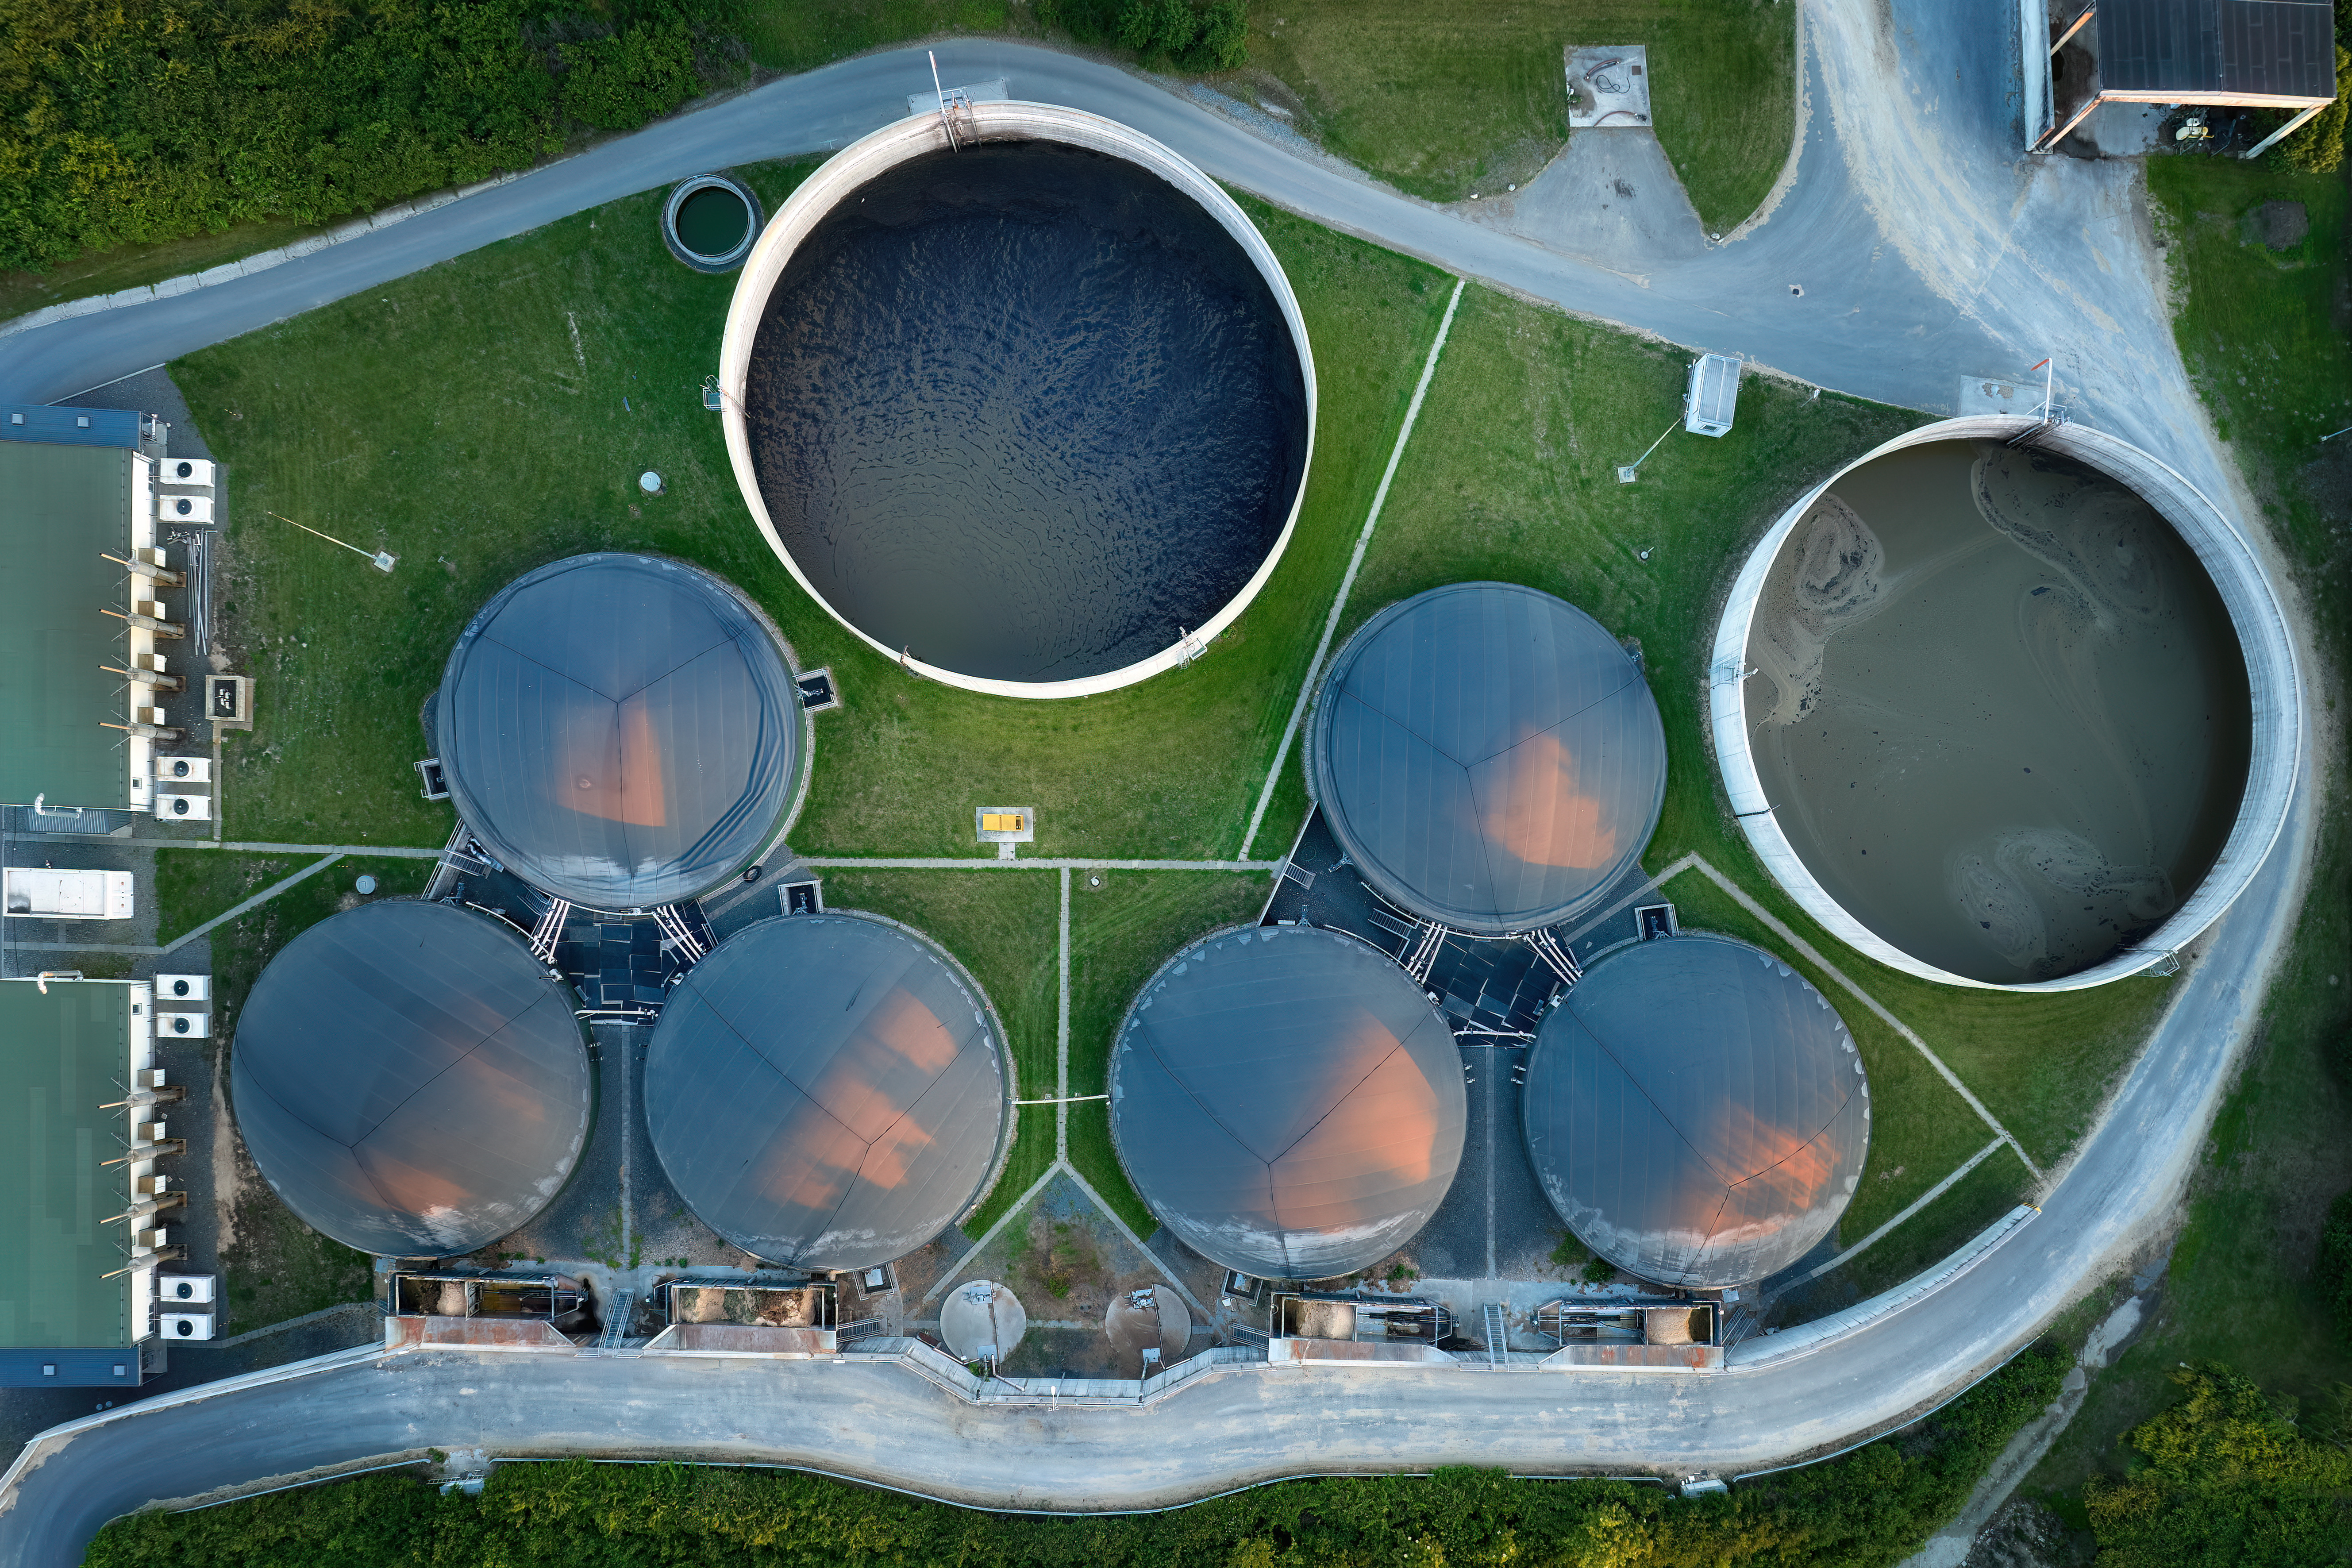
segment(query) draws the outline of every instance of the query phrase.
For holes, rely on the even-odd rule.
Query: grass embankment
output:
[[[1562,596],[1641,644],[1667,736],[1669,768],[1662,822],[1643,858],[1655,869],[1692,851],[1734,879],[1928,1042],[2045,1167],[2070,1148],[2143,1038],[2167,993],[2162,981],[2135,981],[2054,997],[1995,994],[1915,981],[1852,952],[1808,919],[1770,882],[1726,813],[1705,735],[1705,688],[1722,583],[1754,539],[1818,477],[1924,417],[1754,376],[1745,381],[1736,429],[1719,440],[1675,435],[1645,464],[1638,485],[1619,486],[1613,467],[1636,456],[1675,415],[1685,361],[1681,353],[1477,288],[1467,292],[1340,629],[1343,637],[1391,602],[1445,583],[1485,578],[1523,583]],[[1869,1058],[1875,1111],[1869,1169],[1839,1234],[1849,1244],[1921,1195],[1994,1135],[1916,1051],[1825,976],[1802,964],[1846,1020]],[[1931,1232],[1930,1255],[1957,1244],[2023,1194],[2022,1164],[1995,1157],[1905,1228]],[[1797,963],[1797,955],[1697,874],[1685,874],[1669,890],[1688,923],[1736,933]]]
[[[235,1187],[216,1193],[225,1240],[219,1261],[226,1277],[229,1334],[244,1332],[342,1302],[368,1300],[374,1289],[369,1257],[315,1232],[285,1206],[238,1145],[234,1152]],[[354,885],[363,873],[378,879],[378,897],[413,897],[422,891],[433,864],[428,860],[350,857],[337,861],[261,906],[208,933],[213,959],[215,1022],[223,1054],[218,1065],[220,1094],[233,1100],[226,1052],[232,1048],[236,1020],[253,984],[268,961],[300,931],[362,900]],[[312,857],[245,856],[225,851],[166,849],[157,851],[155,878],[159,928],[168,933],[190,930],[314,861]]]
[[[1413,0],[1287,0],[1252,6],[1251,66],[1234,75],[1233,85],[1285,111],[1333,152],[1412,195],[1450,202],[1529,180],[1570,137],[1563,48],[1575,44],[1647,46],[1655,132],[1707,229],[1721,233],[1747,218],[1763,202],[1789,157],[1794,129],[1796,7],[1732,0],[1535,0],[1507,7],[1420,5]]]
[[[2321,447],[2319,437],[2352,423],[2352,293],[2346,175],[2309,176],[2221,158],[2151,158],[2147,179],[2179,299],[2175,333],[2194,381],[2261,505],[2261,521],[2289,564],[2323,662],[2314,672],[2327,783],[2312,882],[2242,1076],[2218,1117],[2151,1327],[2093,1386],[2084,1410],[2026,1487],[2083,1530],[2084,1481],[2130,1468],[2121,1436],[2180,1396],[2169,1379],[2181,1362],[2224,1361],[2275,1393],[2315,1403],[2352,1378],[2352,1354],[2312,1279],[2320,1223],[2352,1177],[2352,813],[2347,812],[2342,686],[2352,611],[2343,587],[2352,565],[2352,437]],[[2274,253],[2253,233],[2252,214],[2271,200],[2301,204],[2311,227],[2302,243]]]
[[[446,1563],[685,1563],[731,1564],[1069,1564],[1076,1568],[1347,1568],[1364,1563],[1528,1563],[1532,1568],[1637,1568],[1672,1563],[1832,1563],[1892,1568],[1950,1518],[2008,1437],[2057,1394],[2068,1357],[2037,1346],[1919,1426],[1835,1461],[1688,1500],[1627,1481],[1513,1479],[1493,1471],[1449,1468],[1431,1476],[1286,1480],[1157,1515],[1063,1519],[982,1512],[804,1474],[709,1468],[508,1463],[493,1472],[480,1496],[444,1495],[430,1481],[406,1476],[362,1478],[184,1513],[138,1513],[108,1524],[90,1547],[87,1568],[174,1563],[189,1568],[269,1568],[350,1561],[393,1568]]]

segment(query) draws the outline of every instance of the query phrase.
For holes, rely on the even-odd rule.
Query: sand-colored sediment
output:
[[[1845,477],[1801,521],[1769,577],[1749,640],[1751,735],[1758,771],[1790,842],[1832,898],[1887,941],[1941,969],[1997,984],[2055,978],[2091,966],[2159,923],[2206,874],[2225,838],[2245,780],[2252,724],[2244,663],[2219,595],[2186,544],[2138,496],[2075,462],[1995,445],[1949,441],[1891,455]]]

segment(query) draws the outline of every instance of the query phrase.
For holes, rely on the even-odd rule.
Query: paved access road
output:
[[[102,1520],[152,1499],[422,1446],[794,1462],[968,1501],[1065,1509],[1154,1506],[1285,1473],[1475,1462],[1529,1471],[1743,1471],[1843,1445],[1942,1397],[2023,1343],[2114,1258],[2160,1223],[2182,1190],[2294,908],[2311,846],[2308,789],[2263,872],[2177,984],[2171,1012],[2031,1225],[1947,1287],[1813,1354],[1776,1360],[1773,1341],[1752,1342],[1715,1378],[1413,1371],[1219,1373],[1145,1410],[974,1409],[897,1365],[441,1354],[326,1363],[298,1383],[173,1405],[135,1404],[45,1436],[0,1489],[0,1563],[67,1563]],[[2203,422],[2175,353],[2132,169],[2015,154],[2016,12],[1996,0],[1808,0],[1803,151],[1796,179],[1767,219],[1722,247],[1673,247],[1653,265],[1611,271],[1302,158],[1132,74],[1018,45],[957,42],[939,51],[950,82],[1007,77],[1014,94],[1106,112],[1163,140],[1219,176],[1329,224],[1529,294],[1693,345],[1738,352],[1815,384],[1930,409],[1948,409],[1962,374],[2014,371],[2055,352],[2079,416],[2161,454],[2232,513],[2254,513]],[[0,340],[0,398],[56,398],[596,204],[702,170],[841,143],[894,117],[929,74],[919,50],[848,61],[614,142],[493,191],[247,279]]]

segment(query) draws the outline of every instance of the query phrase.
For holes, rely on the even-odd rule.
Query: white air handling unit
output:
[[[1690,368],[1685,402],[1685,429],[1689,432],[1717,438],[1728,433],[1734,421],[1741,362],[1735,357],[1709,353],[1702,355]]]

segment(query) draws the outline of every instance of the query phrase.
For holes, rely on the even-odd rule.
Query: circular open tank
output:
[[[435,709],[441,763],[460,818],[502,864],[536,888],[589,909],[621,912],[697,898],[733,875],[774,840],[796,798],[803,745],[803,715],[790,664],[769,623],[719,577],[679,562],[642,554],[598,553],[551,563],[508,584],[466,627],[449,655]]]
[[[1642,942],[1602,958],[1547,1015],[1529,1054],[1521,1108],[1529,1159],[1552,1205],[1578,1237],[1605,1260],[1640,1279],[1687,1288],[1729,1288],[1764,1279],[1795,1263],[1829,1234],[1846,1207],[1864,1165],[1870,1129],[1869,1090],[1860,1055],[1843,1021],[1812,984],[1769,953],[1725,936],[1691,934]]]
[[[1735,811],[1773,874],[1822,922],[1874,957],[1929,978],[1995,987],[2067,988],[2129,974],[2180,946],[2227,907],[2277,834],[2293,773],[2293,661],[2274,605],[2243,542],[2179,477],[2119,442],[2071,426],[2042,432],[2021,420],[1973,419],[1929,426],[1880,448],[1799,501],[1759,544],[1734,588],[1716,645],[1713,728]]]
[[[978,1201],[1008,1144],[1010,1076],[1003,1042],[990,1008],[958,964],[927,938],[874,916],[833,914],[762,920],[725,940],[677,984],[653,1034],[645,1065],[644,1113],[653,1148],[678,1194],[709,1228],[753,1257],[802,1269],[857,1269],[888,1263],[927,1244]]]
[[[550,976],[520,938],[486,917],[443,904],[401,900],[363,904],[301,931],[264,969],[238,1017],[231,1074],[238,1132],[270,1187],[306,1225],[348,1246],[380,1256],[448,1257],[475,1251],[525,1226],[559,1192],[583,1151],[593,1114],[593,1073],[572,993]]]
[[[1594,618],[1555,596],[1517,584],[1475,582],[1433,589],[1383,609],[1351,637],[1333,661],[1310,728],[1309,779],[1333,834],[1370,885],[1394,905],[1456,929],[1496,937],[1562,923],[1594,906],[1636,862],[1662,813],[1667,753],[1657,708],[1640,665]]]
[[[950,150],[938,115],[917,116],[853,144],[797,189],[751,251],[729,316],[720,374],[730,453],[746,501],[775,551],[808,591],[869,644],[921,672],[973,689],[1049,698],[1113,689],[1177,663],[1233,621],[1269,575],[1295,521],[1312,440],[1315,397],[1311,357],[1296,299],[1265,242],[1220,188],[1163,147],[1112,121],[1045,105],[978,104],[977,139]]]
[[[744,262],[755,239],[762,210],[755,194],[740,182],[722,174],[704,174],[687,179],[672,190],[661,212],[662,238],[675,258],[696,270],[714,274],[727,272]]]
[[[1181,1239],[1212,1261],[1255,1278],[1316,1280],[1366,1268],[1408,1242],[1429,1221],[1452,1184],[1463,1152],[1468,1110],[1458,1053],[1448,1024],[1406,973],[1378,951],[1352,938],[1306,927],[1262,927],[1218,934],[1183,948],[1148,982],[1130,1008],[1111,1052],[1109,1085],[1113,1145],[1138,1194]]]

